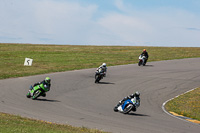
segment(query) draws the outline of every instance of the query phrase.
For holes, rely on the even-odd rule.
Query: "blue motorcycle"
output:
[[[122,102],[124,103],[119,106],[115,106],[114,109],[115,112],[119,112],[118,111],[122,113],[127,114],[131,111],[136,111],[136,108],[139,107],[140,102],[138,100],[136,103],[136,98],[134,97],[135,98],[124,100],[126,101]]]

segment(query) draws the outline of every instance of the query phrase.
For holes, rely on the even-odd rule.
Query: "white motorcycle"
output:
[[[146,64],[146,62],[147,58],[145,56],[141,55],[140,54],[139,59],[138,66],[142,65],[145,66]]]
[[[98,69],[95,73],[95,83],[99,83],[100,80],[104,78],[102,77],[106,74],[105,73],[101,67],[100,69]]]

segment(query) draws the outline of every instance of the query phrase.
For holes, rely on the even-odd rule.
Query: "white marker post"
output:
[[[27,58],[25,58],[24,66],[32,66],[33,59]]]

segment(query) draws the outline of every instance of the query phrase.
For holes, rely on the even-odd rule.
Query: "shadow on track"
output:
[[[96,84],[114,84],[116,83],[106,82],[100,82],[98,83]]]
[[[151,116],[143,114],[133,113],[129,113],[125,115],[139,116],[145,116],[149,117]]]
[[[61,101],[55,100],[44,99],[40,99],[38,98],[34,100],[41,101],[54,102],[59,102]]]
[[[148,67],[154,67],[154,65],[145,65],[144,68],[145,66]]]

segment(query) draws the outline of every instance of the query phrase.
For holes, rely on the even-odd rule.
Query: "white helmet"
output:
[[[136,96],[140,96],[140,94],[137,90],[135,93]]]
[[[106,63],[103,63],[102,66],[105,67],[106,67]]]

